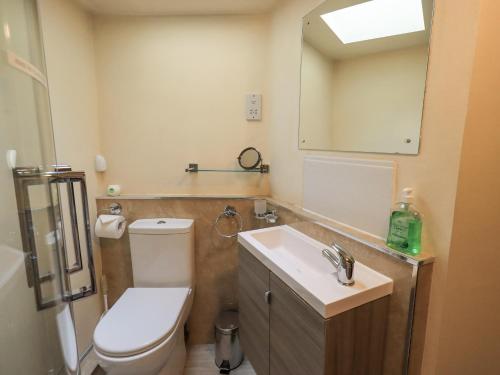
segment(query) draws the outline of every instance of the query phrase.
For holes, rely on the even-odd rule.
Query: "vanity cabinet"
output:
[[[246,355],[251,359],[253,367],[258,375],[269,375],[269,370],[270,334],[269,336],[270,327],[269,314],[270,306],[268,298],[270,297],[270,271],[246,250],[242,248],[240,252],[239,287],[239,307],[240,339],[245,350]]]
[[[239,256],[239,296],[240,338],[243,350],[258,375],[370,375],[382,374],[385,338],[389,297],[387,296],[326,319],[310,306],[278,277],[248,251],[240,245]]]

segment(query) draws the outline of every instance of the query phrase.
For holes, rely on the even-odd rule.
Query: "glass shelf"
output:
[[[185,169],[185,172],[193,173],[204,172],[216,172],[239,173],[260,173],[265,174],[269,173],[269,165],[265,164],[262,164],[259,168],[247,169],[200,169],[197,163],[190,163],[188,167],[188,168]]]

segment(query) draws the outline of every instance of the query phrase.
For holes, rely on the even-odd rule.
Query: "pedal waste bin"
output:
[[[243,362],[243,354],[240,347],[239,334],[239,328],[238,311],[223,311],[217,317],[215,325],[215,362],[220,371],[221,374],[229,374],[231,370],[236,368]]]

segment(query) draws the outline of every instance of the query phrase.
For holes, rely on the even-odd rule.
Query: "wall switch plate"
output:
[[[249,121],[260,121],[262,117],[262,95],[260,94],[248,94],[246,97],[246,119]]]

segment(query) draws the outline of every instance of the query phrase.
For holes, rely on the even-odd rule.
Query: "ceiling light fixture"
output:
[[[391,36],[405,34],[425,30],[425,25],[422,4],[421,0],[373,0],[345,8],[321,15],[322,19],[344,44],[381,38]]]

